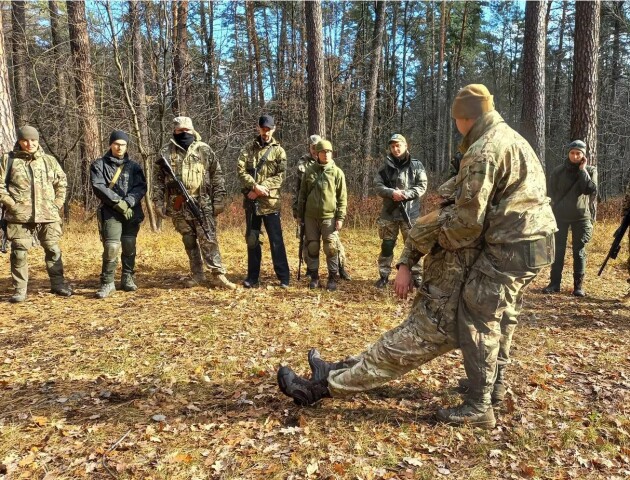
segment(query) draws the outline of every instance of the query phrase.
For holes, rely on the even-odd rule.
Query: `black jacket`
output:
[[[133,209],[134,214],[131,221],[140,223],[144,218],[141,202],[147,191],[147,182],[141,166],[137,163],[129,159],[127,153],[122,160],[114,157],[109,150],[103,157],[94,161],[90,169],[91,182],[94,194],[101,200],[102,217],[103,221],[113,217],[121,221],[125,221],[124,216],[112,208],[122,199]],[[120,165],[123,165],[123,169],[114,186],[110,190],[109,185]]]

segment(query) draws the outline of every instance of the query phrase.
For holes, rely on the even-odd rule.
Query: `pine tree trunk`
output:
[[[521,133],[533,148],[542,164],[545,165],[545,81],[546,11],[546,0],[540,1],[527,1],[525,9],[525,33],[523,57],[523,96],[521,120]]]
[[[587,154],[590,165],[597,164],[597,103],[600,9],[600,0],[586,2],[576,1],[575,23],[573,83],[573,89],[571,107],[571,121],[570,134],[571,140],[580,139],[587,143],[588,149]]]
[[[0,31],[0,118],[4,119],[0,123],[0,154],[8,152],[12,150],[16,140],[16,133],[12,108],[8,72],[8,67],[4,41],[4,35]]]
[[[54,73],[57,87],[56,98],[61,112],[64,112],[67,106],[67,84],[66,71],[64,67],[65,61],[62,46],[63,40],[60,32],[59,21],[59,12],[56,0],[49,0],[48,4],[50,17],[50,23],[52,43],[52,50],[55,58]]]
[[[363,158],[362,199],[366,199],[369,191],[372,160],[372,150],[373,144],[372,139],[373,135],[374,115],[378,85],[379,68],[380,64],[381,56],[384,25],[385,0],[377,0],[375,7],[376,13],[372,40],[370,70],[369,77],[369,87],[366,91],[366,97],[365,108],[363,118],[362,138],[363,144]]]
[[[308,135],[317,134],[326,137],[325,106],[324,67],[322,32],[322,20],[321,1],[319,0],[305,2],[306,29],[308,64],[307,68],[308,84]]]
[[[25,1],[21,0],[15,0],[11,2],[12,12],[12,58],[14,90],[16,100],[15,109],[16,121],[19,127],[29,123],[28,92],[28,83],[27,64],[28,60],[25,30]]]
[[[264,97],[263,80],[263,74],[261,64],[261,57],[259,43],[255,25],[254,10],[254,5],[253,1],[246,1],[246,22],[249,39],[253,50],[253,64],[255,67],[256,94],[254,92],[254,85],[252,82],[252,97],[257,96],[259,107],[263,107],[265,102]]]
[[[90,206],[93,196],[90,181],[89,171],[92,161],[100,156],[100,140],[96,107],[94,83],[91,64],[89,39],[88,35],[84,1],[67,1],[69,35],[71,50],[74,61],[77,106],[80,113],[79,118],[79,123],[81,139],[81,158],[82,184],[84,188],[84,203],[87,210]]]
[[[176,5],[172,6],[177,9],[174,13],[175,20],[173,26],[175,37],[173,44],[173,77],[175,89],[173,101],[173,112],[175,116],[182,115],[187,115],[190,107],[190,96],[189,92],[190,82],[190,65],[188,47],[188,34],[187,30],[188,12],[188,0],[178,0]]]

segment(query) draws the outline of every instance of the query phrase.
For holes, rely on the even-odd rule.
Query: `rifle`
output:
[[[394,202],[394,208],[398,208],[404,221],[406,222],[407,226],[411,229],[413,225],[407,212],[405,208],[405,203],[412,199],[407,199],[409,200],[405,200],[398,202]],[[383,170],[379,170],[379,174],[385,186],[389,188],[394,188]]]
[[[212,237],[205,224],[203,215],[196,201],[191,196],[180,179],[178,179],[170,164],[162,154],[157,163],[175,182],[180,193],[184,196],[186,209],[187,208],[201,228],[206,238],[210,241],[212,241]]]
[[[616,259],[620,250],[622,241],[630,225],[630,209],[626,213],[622,220],[621,224],[618,228],[613,235],[613,242],[605,259],[598,272],[598,276],[602,276],[601,275],[607,263],[610,258]]]
[[[8,240],[7,233],[6,209],[4,206],[0,208],[0,228],[2,232],[2,241],[0,247],[0,253],[7,253]]]
[[[298,282],[301,278],[301,269],[303,261],[303,252],[305,232],[305,225],[303,221],[298,227],[299,243],[299,249],[298,258],[299,258],[297,278]]]

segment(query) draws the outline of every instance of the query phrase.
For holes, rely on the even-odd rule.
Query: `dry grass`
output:
[[[0,299],[3,311],[0,327],[0,463],[5,465],[10,479],[133,478],[171,479],[240,478],[442,478],[500,479],[509,478],[627,478],[630,473],[629,402],[628,309],[616,300],[627,291],[625,269],[613,261],[601,279],[595,276],[615,227],[612,222],[599,223],[589,251],[588,297],[580,300],[569,296],[570,267],[566,272],[563,293],[549,297],[538,293],[549,277],[546,269],[531,288],[517,332],[509,375],[512,396],[500,413],[497,429],[487,432],[436,425],[431,416],[437,407],[460,400],[453,388],[463,372],[460,353],[451,353],[394,382],[351,401],[326,401],[317,409],[298,409],[277,391],[274,374],[281,362],[306,372],[306,350],[315,345],[331,360],[360,350],[383,331],[402,321],[410,305],[373,288],[379,243],[373,228],[346,229],[343,234],[354,279],[334,293],[308,290],[295,282],[287,291],[276,288],[267,248],[263,251],[263,289],[212,292],[204,288],[181,289],[179,278],[187,272],[187,260],[178,236],[169,228],[160,235],[141,230],[137,279],[141,289],[135,294],[120,292],[102,302],[93,298],[99,279],[101,247],[94,226],[72,222],[62,241],[66,271],[77,292],[68,300],[49,295],[41,250],[32,250],[29,301],[20,307],[6,303],[11,287],[6,274],[0,282]],[[246,269],[246,253],[241,229],[234,227],[241,219],[240,212],[219,235],[229,278],[241,281]],[[285,219],[285,237],[293,273],[297,267],[297,244],[291,219]],[[2,256],[0,266],[8,274],[8,256]]]

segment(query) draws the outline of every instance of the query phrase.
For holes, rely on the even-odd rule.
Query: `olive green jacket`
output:
[[[6,172],[9,154],[4,154],[0,162],[0,203],[6,207],[6,220],[10,223],[49,223],[61,221],[60,212],[65,200],[67,185],[66,175],[57,161],[53,156],[46,154],[40,146],[34,154],[23,152],[17,144],[12,154],[14,158],[9,177],[8,188],[5,184]]]
[[[298,217],[302,219],[306,217],[323,220],[332,218],[343,221],[346,215],[347,207],[347,192],[344,172],[331,159],[327,164],[312,163],[305,171],[298,199]]]
[[[265,186],[269,191],[269,197],[257,197],[257,214],[264,215],[279,212],[281,207],[280,200],[280,189],[285,178],[287,162],[285,151],[273,137],[267,146],[260,143],[260,137],[256,137],[253,141],[242,148],[238,160],[237,170],[243,193],[249,192],[256,185]],[[253,174],[261,159],[269,148],[270,152],[264,164],[256,174],[255,180]]]

